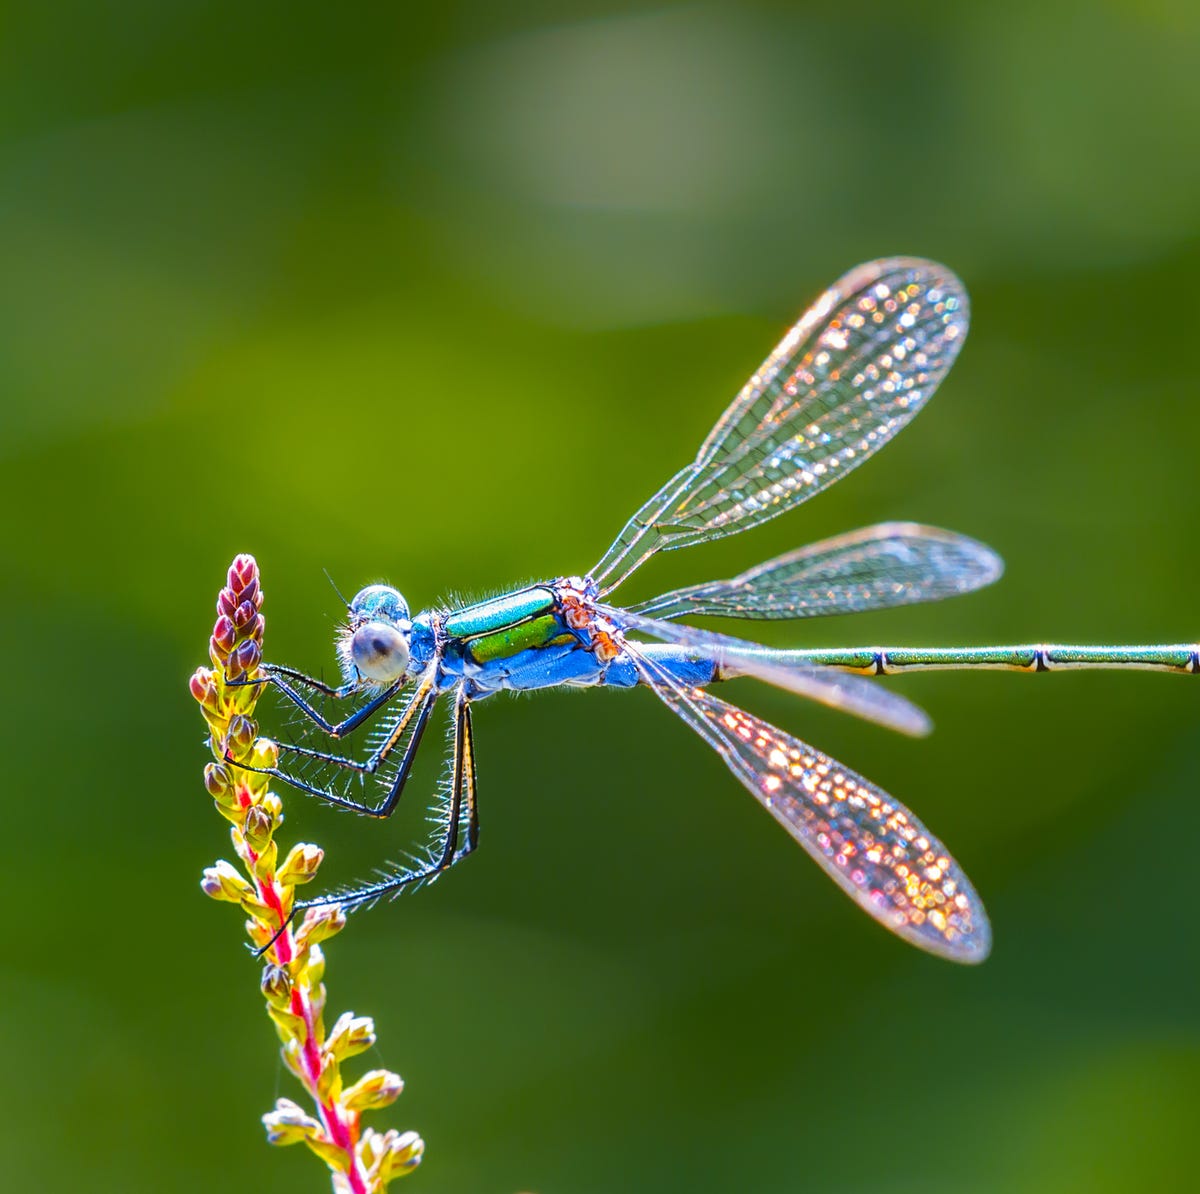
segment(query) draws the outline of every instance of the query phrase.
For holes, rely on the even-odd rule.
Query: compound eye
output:
[[[391,586],[376,584],[362,589],[355,596],[349,608],[352,621],[361,621],[374,618],[396,621],[408,619],[410,610],[407,603],[401,594]]]
[[[410,655],[406,636],[395,627],[383,622],[373,621],[360,626],[353,634],[350,652],[354,664],[362,676],[371,681],[379,683],[391,683],[404,675],[408,667]]]

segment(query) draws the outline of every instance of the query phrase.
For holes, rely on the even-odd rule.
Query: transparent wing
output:
[[[931,720],[919,706],[861,676],[818,669],[807,662],[800,663],[788,658],[791,653],[688,626],[681,626],[610,607],[599,608],[622,629],[642,632],[660,640],[694,650],[696,657],[715,662],[720,679],[747,675],[786,690],[911,736],[924,736],[932,730]]]
[[[967,295],[960,281],[943,265],[912,258],[891,258],[860,265],[834,284],[803,316],[751,378],[706,439],[693,463],[677,474],[635,514],[591,574],[607,594],[657,550],[682,547],[747,529],[794,507],[840,478],[889,441],[921,409],[950,367],[966,336],[969,316]]]
[[[651,660],[637,654],[635,645],[632,652],[644,679],[657,695],[718,752],[734,775],[845,892],[882,925],[919,948],[957,962],[978,964],[988,956],[991,944],[990,926],[982,903],[958,863],[911,812],[885,792],[816,749],[703,690],[678,686]]]
[[[709,615],[751,619],[784,619],[862,611],[936,600],[978,589],[998,579],[1004,567],[1000,557],[978,541],[950,532],[913,523],[885,523],[831,538],[785,554],[746,571],[733,579],[691,586],[631,607],[635,612],[669,618]]]

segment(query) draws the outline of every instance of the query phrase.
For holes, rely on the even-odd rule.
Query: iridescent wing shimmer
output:
[[[635,514],[591,574],[607,594],[655,552],[699,543],[753,527],[800,504],[858,466],[893,437],[927,401],[955,359],[968,329],[968,300],[961,282],[946,267],[920,259],[892,258],[860,265],[834,284],[792,328],[728,408],[701,447],[695,461],[676,475]]]
[[[925,736],[933,726],[927,714],[916,704],[864,677],[814,668],[809,661],[797,662],[791,652],[755,644],[737,638],[689,626],[682,626],[603,605],[600,610],[623,630],[640,632],[694,651],[695,658],[708,660],[716,664],[718,680],[746,675],[910,736]],[[636,648],[628,639],[625,645]]]
[[[788,619],[862,611],[937,600],[975,590],[998,579],[1004,569],[1000,557],[978,541],[954,533],[913,523],[885,523],[838,536],[795,550],[752,568],[731,579],[687,587],[630,607],[634,612],[668,618],[708,615],[750,619]]]
[[[842,889],[882,925],[919,948],[957,962],[978,964],[988,956],[991,944],[990,926],[981,901],[957,862],[909,810],[873,784],[816,749],[701,689],[679,687],[651,660],[641,655],[637,664],[658,696],[716,750],[736,777]]]

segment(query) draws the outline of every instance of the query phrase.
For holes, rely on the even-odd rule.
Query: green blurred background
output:
[[[588,567],[637,504],[691,454],[724,405],[807,301],[854,262],[900,252],[946,260],[971,288],[975,331],[943,393],[895,446],[801,512],[718,546],[658,559],[630,595],[729,573],[802,542],[885,518],[916,518],[979,536],[1006,556],[1009,572],[996,588],[944,606],[764,629],[773,642],[953,643],[1011,639],[1185,640],[1196,636],[1200,167],[1200,13],[1185,0],[1005,5],[476,3],[431,6],[207,3],[7,6],[0,20],[0,400],[6,641],[3,1008],[0,1131],[7,1191],[326,1190],[314,1158],[266,1148],[257,1117],[296,1086],[281,1069],[234,910],[204,900],[196,879],[229,842],[199,780],[206,747],[185,680],[203,658],[222,572],[235,551],[253,550],[265,570],[268,657],[328,673],[337,604],[321,569],[348,589],[386,577],[416,605]],[[1194,915],[1200,689],[1184,679],[1096,675],[930,675],[894,683],[933,712],[939,732],[914,743],[751,685],[730,694],[894,790],[951,845],[989,904],[997,946],[982,969],[960,969],[901,945],[853,908],[687,731],[646,693],[495,700],[477,711],[484,848],[436,887],[359,917],[329,950],[330,1007],[375,1015],[382,1043],[367,1063],[399,1069],[409,1090],[377,1123],[421,1130],[428,1159],[405,1189],[456,1192],[1118,1191],[1187,1189],[1200,1109],[1200,973]],[[381,827],[290,799],[285,839],[312,838],[328,848],[327,879],[363,874],[424,829],[416,785],[401,817]],[[434,783],[434,737],[419,782]]]

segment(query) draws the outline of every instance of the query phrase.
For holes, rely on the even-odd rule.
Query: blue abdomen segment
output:
[[[565,686],[600,686],[631,688],[643,682],[629,653],[623,652],[606,664],[576,644],[525,650],[509,657],[474,666],[453,665],[447,659],[447,674],[452,684],[457,678],[457,667],[463,667],[462,674],[470,678],[480,695],[500,690],[528,691]],[[638,650],[649,658],[655,667],[682,686],[706,686],[715,680],[715,665],[710,661],[696,658],[682,648],[664,644],[638,644]]]
[[[570,644],[533,648],[477,665],[465,664],[464,673],[479,694],[497,691],[528,691],[565,686],[589,686],[602,682],[604,666],[574,640]]]
[[[651,677],[658,678],[654,673],[659,670],[682,687],[706,687],[716,680],[716,666],[713,661],[695,657],[695,651],[669,644],[648,644],[639,643],[635,649],[652,663]],[[628,652],[623,652],[608,665],[601,683],[614,687],[633,687],[643,683],[640,672]]]

